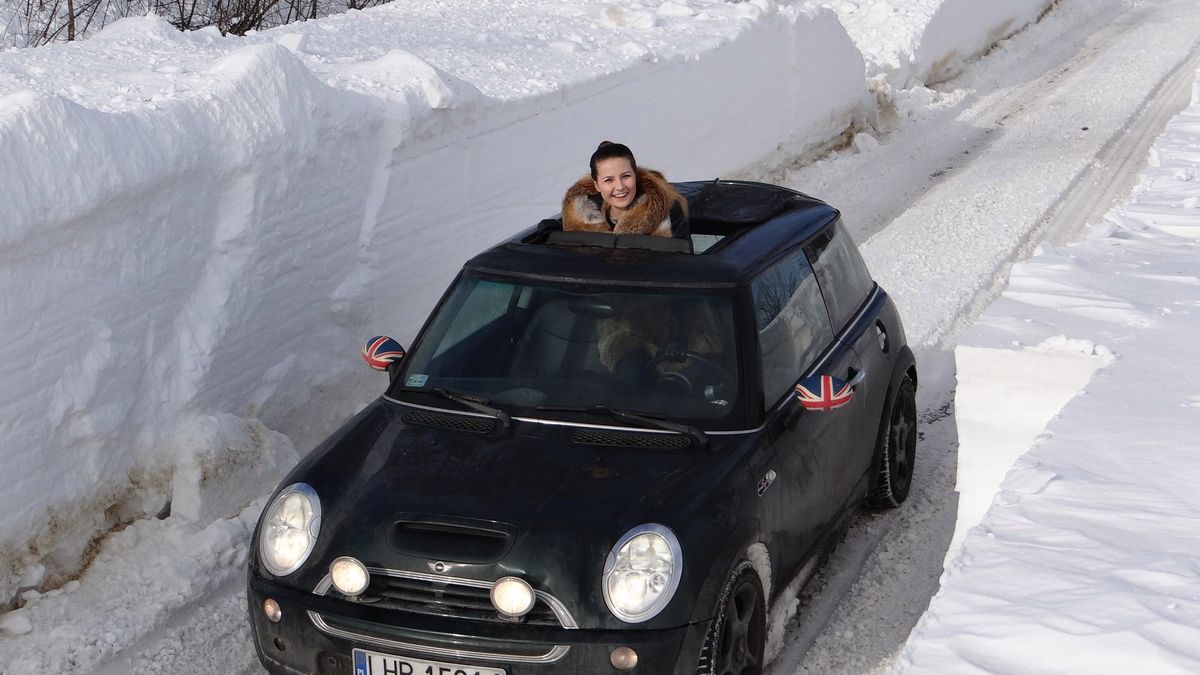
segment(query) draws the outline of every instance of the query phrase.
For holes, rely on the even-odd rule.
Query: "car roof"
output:
[[[561,218],[549,218],[470,259],[464,269],[485,273],[555,281],[609,283],[632,285],[723,287],[746,285],[779,256],[811,238],[840,216],[837,210],[818,199],[787,188],[756,182],[715,180],[672,184],[687,199],[692,241],[648,236],[561,231]]]

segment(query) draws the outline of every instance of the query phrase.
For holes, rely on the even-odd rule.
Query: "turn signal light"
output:
[[[610,661],[612,666],[618,670],[625,671],[633,669],[637,665],[638,659],[638,654],[631,648],[624,645],[613,650],[610,654]]]

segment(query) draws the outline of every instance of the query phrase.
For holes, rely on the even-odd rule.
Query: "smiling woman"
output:
[[[568,231],[608,232],[615,234],[637,234],[686,238],[689,234],[686,213],[686,202],[665,179],[660,172],[650,169],[639,169],[630,148],[622,144],[603,141],[590,158],[590,175],[579,179],[567,192],[563,201],[563,230]]]

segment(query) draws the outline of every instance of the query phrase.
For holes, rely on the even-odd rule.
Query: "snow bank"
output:
[[[958,73],[966,62],[985,51],[1001,40],[1036,20],[1056,0],[1007,0],[1003,2],[979,2],[975,0],[944,0],[923,29],[919,45],[915,52],[912,70],[905,84],[906,88],[918,84],[932,85],[949,79]]]
[[[181,434],[180,453],[176,462],[172,484],[172,515],[196,523],[209,523],[227,516],[231,504],[240,504],[263,493],[263,486],[272,484],[299,459],[290,440],[282,434],[269,430],[256,420],[247,420],[228,414],[200,418],[192,430]]]
[[[866,61],[868,79],[883,79],[897,89],[907,87],[913,72],[913,60],[920,44],[923,31],[945,0],[912,0],[908,2],[896,2],[892,0],[844,0],[833,5],[841,21]]]
[[[1194,437],[1200,425],[1200,388],[1197,384],[1194,337],[1200,329],[1200,256],[1200,76],[1191,107],[1172,121],[1153,147],[1150,164],[1129,202],[1109,213],[1089,240],[1057,251],[1048,248],[1013,268],[1011,286],[964,338],[975,345],[1035,344],[1053,335],[1072,336],[1075,342],[1058,339],[1060,347],[1088,347],[1100,340],[1119,356],[1058,412],[1039,439],[1008,473],[982,523],[968,532],[942,577],[941,588],[900,654],[899,673],[1200,672],[1200,535],[1187,515],[1200,509]],[[1027,385],[1034,389],[1065,380],[1062,368],[1042,368],[1027,375]],[[998,393],[992,381],[968,378],[960,395],[979,397]],[[963,435],[960,457],[980,451]]]
[[[1110,364],[1114,357],[1105,347],[1086,340],[1073,340],[1060,335],[1045,340],[1037,345],[1014,350],[1010,346],[995,348],[960,345],[955,350],[957,385],[954,406],[960,448],[970,448],[970,453],[959,453],[957,470],[958,514],[953,538],[948,548],[947,559],[953,557],[967,530],[979,523],[998,490],[1008,470],[1034,442],[1054,415],[1086,387],[1096,370]]]
[[[980,2],[976,0],[843,0],[833,5],[846,29],[866,60],[868,78],[896,90],[940,83],[956,75],[968,61],[1035,20],[1053,4],[1054,0],[1007,0],[1003,2]]]
[[[319,163],[352,184],[369,183],[372,167],[361,159],[377,139],[382,117],[377,101],[324,86],[283,46],[254,45],[219,58],[203,74],[213,84],[202,93],[126,111],[109,112],[85,107],[61,96],[20,91],[0,99],[0,165],[23,167],[0,185],[6,216],[0,228],[0,287],[7,289],[0,311],[4,381],[0,394],[6,451],[0,455],[0,472],[23,478],[4,490],[0,520],[0,559],[13,568],[18,560],[50,562],[51,578],[72,570],[90,539],[118,523],[162,510],[167,502],[175,461],[187,447],[180,431],[193,428],[199,416],[222,411],[270,421],[281,407],[296,406],[309,397],[301,371],[322,374],[321,362],[336,353],[326,347],[341,336],[329,324],[329,297],[338,276],[353,265],[356,235],[327,225],[332,218],[363,218],[363,199],[349,190],[328,190],[326,174],[289,169]],[[277,463],[255,470],[263,478],[223,507],[227,515],[270,488],[288,463]],[[0,599],[14,590],[0,574]],[[317,362],[302,370],[301,355]]]
[[[221,640],[221,635],[238,635],[245,627],[234,625],[224,616],[204,627],[217,638],[207,641],[208,648],[192,652],[190,662],[174,664],[154,657],[155,640],[174,643],[194,637],[168,622],[173,613],[192,606],[196,599],[233,585],[244,584],[245,564],[250,537],[265,500],[259,500],[233,517],[200,525],[176,519],[139,521],[109,536],[106,546],[92,563],[83,582],[73,581],[44,594],[31,590],[22,595],[28,607],[3,614],[0,620],[0,659],[6,675],[79,672],[140,673],[186,671],[222,674],[235,653],[245,662],[253,660],[253,648],[245,639]],[[135,666],[98,668],[115,654],[134,645],[148,635],[145,658]],[[239,597],[241,607],[225,616],[245,616],[245,593]]]

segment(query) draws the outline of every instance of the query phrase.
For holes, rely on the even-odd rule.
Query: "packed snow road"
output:
[[[956,521],[957,432],[953,413],[954,371],[953,348],[957,335],[1003,287],[1009,266],[1043,240],[1068,241],[1128,193],[1153,139],[1170,117],[1188,103],[1192,78],[1200,62],[1199,21],[1190,2],[1107,4],[1103,11],[1064,1],[1038,23],[1003,43],[953,81],[930,90],[892,92],[892,108],[880,112],[881,143],[860,136],[850,148],[825,159],[752,175],[820,195],[841,208],[859,238],[870,266],[900,305],[921,367],[922,432],[914,491],[897,512],[861,514],[793,608],[776,607],[773,639],[779,651],[770,673],[885,673],[936,589]]]

